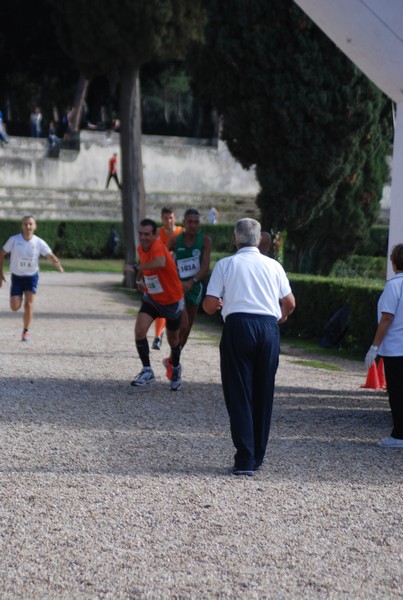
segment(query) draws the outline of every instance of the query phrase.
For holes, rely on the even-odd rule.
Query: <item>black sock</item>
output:
[[[140,359],[142,363],[143,367],[150,367],[150,360],[149,356],[150,356],[149,346],[147,338],[145,338],[141,340],[136,340],[136,346]]]
[[[171,348],[171,353],[172,365],[173,367],[177,367],[179,366],[181,351],[181,347],[179,344],[177,347],[173,348]]]

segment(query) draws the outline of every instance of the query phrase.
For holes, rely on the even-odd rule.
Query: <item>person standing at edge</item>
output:
[[[272,238],[271,234],[266,231],[262,231],[261,234],[261,238],[260,242],[258,246],[259,251],[264,255],[268,256],[269,252],[272,248],[273,247]]]
[[[385,448],[403,448],[403,244],[398,244],[392,250],[390,258],[395,275],[387,281],[378,302],[378,325],[373,342],[365,358],[365,365],[368,370],[375,360],[377,355],[383,357],[386,381],[393,424],[391,435],[379,441],[378,445]]]
[[[4,257],[10,253],[11,288],[10,293],[10,307],[12,311],[18,311],[22,304],[23,295],[24,298],[23,331],[21,341],[30,342],[29,329],[32,318],[34,297],[37,292],[39,264],[39,256],[45,256],[51,260],[54,265],[59,271],[63,273],[63,268],[47,243],[35,235],[36,227],[36,222],[33,216],[24,216],[21,222],[22,233],[10,237],[4,245],[0,253],[0,288],[6,280],[3,273]]]
[[[158,231],[158,237],[166,246],[170,239],[177,236],[182,232],[183,228],[176,225],[176,217],[173,208],[171,207],[164,206],[161,211],[161,217],[162,225]],[[155,335],[152,346],[152,349],[156,350],[160,350],[162,342],[162,339],[165,328],[165,319],[158,317],[155,321]]]
[[[203,303],[204,312],[211,314],[221,308],[224,324],[220,346],[220,362],[223,391],[230,422],[232,439],[236,449],[234,466],[230,472],[234,475],[253,476],[254,472],[261,466],[265,455],[270,429],[275,379],[279,358],[279,324],[285,321],[295,308],[295,300],[283,268],[277,261],[261,254],[258,249],[261,229],[260,223],[254,219],[244,218],[235,223],[234,240],[237,250],[234,255],[220,260],[214,267]]]
[[[182,384],[180,359],[181,349],[179,341],[179,331],[184,304],[184,296],[174,260],[167,248],[157,237],[157,225],[152,219],[144,219],[140,222],[139,233],[140,245],[137,249],[141,264],[135,265],[126,265],[125,270],[137,270],[137,288],[144,293],[141,305],[135,322],[135,343],[143,368],[137,377],[130,384],[136,387],[148,385],[155,382],[155,377],[150,362],[150,352],[147,337],[147,333],[153,321],[158,317],[166,318],[167,339],[171,349],[172,363],[172,375],[170,387],[173,392],[179,390]]]
[[[110,181],[113,177],[119,189],[121,189],[121,185],[118,178],[117,171],[117,153],[113,153],[113,156],[109,159],[108,168],[108,174],[106,184],[106,189],[108,189]]]
[[[190,208],[185,211],[183,223],[185,230],[176,237],[172,237],[168,243],[168,250],[173,251],[175,260],[185,296],[185,309],[182,319],[180,331],[180,343],[182,350],[186,343],[202,299],[203,286],[202,281],[210,269],[211,239],[199,231],[200,225],[200,212],[194,208]],[[171,357],[163,359],[163,363],[167,370],[167,377],[171,378]]]

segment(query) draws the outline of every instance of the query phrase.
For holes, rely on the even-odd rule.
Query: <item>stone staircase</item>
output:
[[[84,220],[117,221],[121,220],[121,197],[119,191],[70,189],[66,190],[56,189],[13,187],[0,187],[0,218],[18,219],[27,214],[32,214],[39,220]]]
[[[122,220],[121,205],[121,195],[112,180],[108,190],[104,190],[108,160],[113,152],[120,152],[117,133],[108,141],[102,136],[82,132],[80,151],[62,148],[57,158],[50,157],[47,139],[11,138],[8,144],[0,148],[0,219],[18,219],[27,214],[32,214],[39,220],[84,220],[117,221]],[[146,189],[146,216],[160,221],[161,208],[165,205],[173,206],[180,221],[186,209],[193,206],[199,209],[203,222],[207,221],[209,205],[213,205],[219,212],[219,222],[234,222],[239,218],[246,216],[258,218],[259,212],[256,207],[253,177],[237,166],[222,145],[221,150],[185,139],[157,138],[144,135],[143,148]]]
[[[121,205],[121,195],[119,191],[70,189],[66,190],[56,189],[13,187],[0,187],[0,219],[19,219],[28,214],[32,214],[39,220],[81,220],[118,221],[122,220]],[[259,214],[256,205],[250,199],[243,197],[216,196],[197,194],[150,193],[146,195],[146,216],[160,221],[161,208],[165,205],[173,205],[179,221],[181,220],[186,208],[195,207],[201,212],[202,221],[207,222],[208,204],[213,204],[219,212],[219,221],[232,223],[242,217],[249,217],[258,218]]]

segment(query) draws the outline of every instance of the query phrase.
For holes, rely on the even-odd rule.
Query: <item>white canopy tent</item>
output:
[[[296,3],[355,64],[370,79],[397,104],[393,151],[391,197],[388,257],[393,246],[403,242],[403,0],[295,0]],[[389,259],[388,261],[388,278],[393,274]]]

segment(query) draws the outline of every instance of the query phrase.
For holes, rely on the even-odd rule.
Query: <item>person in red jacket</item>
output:
[[[108,189],[109,185],[111,179],[114,179],[119,189],[121,189],[121,185],[118,178],[117,171],[117,153],[114,153],[112,157],[109,160],[109,166],[108,175],[106,183],[106,189]]]

